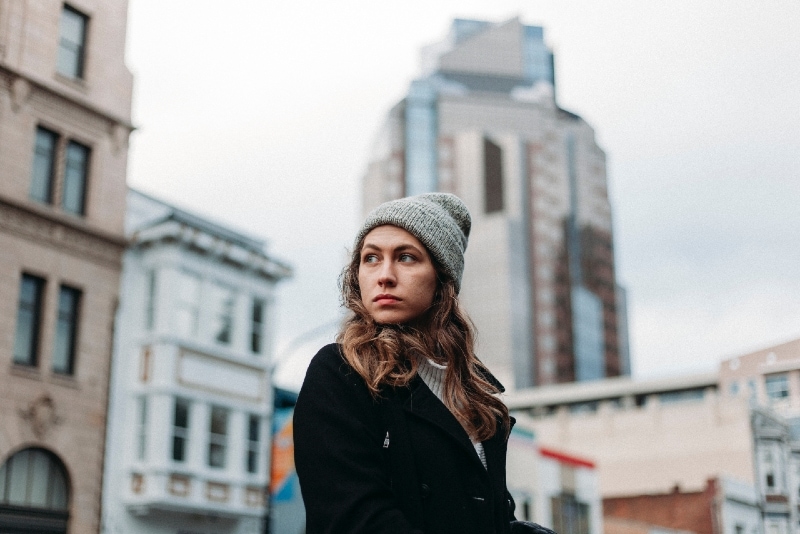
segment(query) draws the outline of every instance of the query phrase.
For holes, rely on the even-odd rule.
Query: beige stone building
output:
[[[452,192],[463,199],[471,211],[473,224],[467,254],[461,297],[478,330],[479,355],[507,388],[587,380],[629,374],[624,293],[615,283],[611,214],[607,185],[605,154],[596,141],[593,128],[582,119],[556,105],[552,54],[544,43],[542,27],[524,25],[516,18],[497,25],[486,21],[456,19],[446,39],[423,49],[422,76],[413,82],[406,97],[390,111],[376,141],[363,184],[363,207],[365,212],[390,199],[432,191]]]
[[[123,231],[132,77],[124,62],[127,0],[0,0],[0,532],[95,533],[99,531],[104,442],[114,313],[117,305],[121,257],[125,244]]]

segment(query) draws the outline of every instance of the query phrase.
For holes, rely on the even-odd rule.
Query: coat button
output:
[[[420,493],[422,498],[427,498],[430,494],[430,489],[428,485],[424,483],[420,485]]]

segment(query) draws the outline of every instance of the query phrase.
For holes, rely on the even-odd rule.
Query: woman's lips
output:
[[[373,300],[376,304],[383,305],[387,305],[395,303],[400,301],[400,298],[393,295],[387,294],[378,294]]]

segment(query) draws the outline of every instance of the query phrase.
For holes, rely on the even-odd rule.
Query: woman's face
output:
[[[437,285],[437,275],[428,251],[416,237],[401,228],[384,224],[373,229],[365,236],[361,250],[358,274],[362,303],[375,322],[382,324],[401,324],[410,322],[422,316],[431,306]]]

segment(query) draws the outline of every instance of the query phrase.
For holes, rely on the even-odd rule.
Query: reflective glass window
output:
[[[55,160],[58,138],[57,134],[42,127],[37,127],[36,131],[35,140],[30,192],[29,192],[31,199],[45,203],[52,203],[53,188],[55,168]]]
[[[72,78],[83,78],[84,72],[86,31],[88,23],[88,17],[67,5],[63,7],[60,23],[60,34],[57,67],[59,73]]]
[[[775,374],[773,375],[769,375],[765,377],[765,386],[768,397],[773,401],[778,401],[789,397],[789,389],[788,374]]]
[[[52,365],[54,371],[63,374],[73,374],[74,370],[79,313],[79,306],[81,294],[79,290],[62,285],[59,292],[56,329]]]
[[[43,279],[26,274],[22,276],[18,304],[13,359],[14,363],[24,365],[34,366],[37,364],[40,323],[43,295],[45,283]]]
[[[63,465],[52,453],[39,448],[29,448],[18,452],[9,458],[0,469],[0,504],[56,510],[66,510],[68,505],[68,491],[66,474]]]
[[[88,147],[74,141],[70,141],[67,145],[63,187],[61,204],[64,210],[82,216],[85,212],[85,199],[88,173],[90,150]]]

